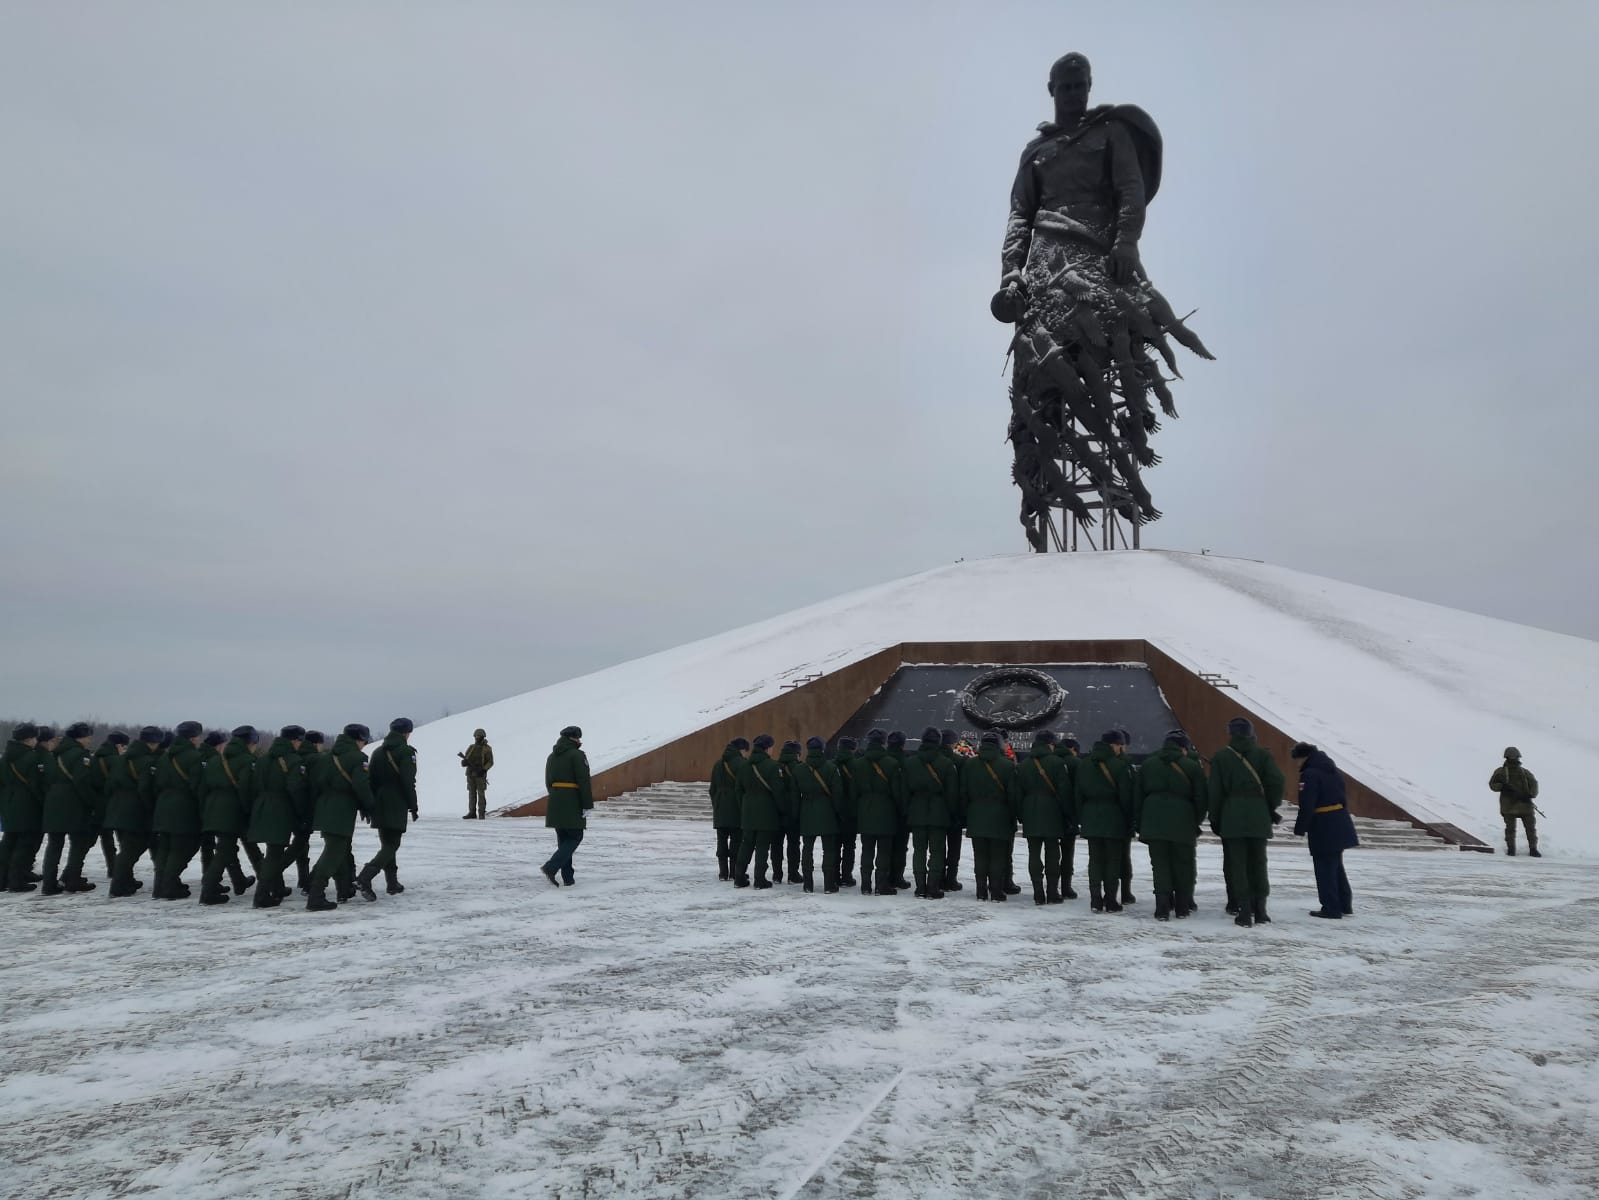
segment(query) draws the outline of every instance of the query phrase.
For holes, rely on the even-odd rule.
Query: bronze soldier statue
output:
[[[1146,207],[1161,183],[1162,143],[1158,128],[1145,111],[1132,105],[1087,106],[1092,73],[1087,57],[1073,52],[1055,62],[1048,78],[1055,116],[1024,149],[1013,186],[1002,255],[1002,285],[990,303],[995,319],[1015,325],[1011,436],[1015,452],[1014,479],[1023,492],[1021,519],[1034,550],[1045,551],[1048,508],[1064,504],[1080,524],[1092,523],[1091,507],[1061,470],[1060,459],[1072,463],[1109,508],[1137,523],[1159,517],[1139,471],[1158,462],[1147,438],[1158,426],[1151,395],[1169,418],[1177,415],[1162,367],[1179,376],[1168,336],[1204,358],[1213,357],[1150,282],[1138,254]]]

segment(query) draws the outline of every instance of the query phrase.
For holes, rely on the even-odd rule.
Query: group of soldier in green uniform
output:
[[[1012,875],[1017,832],[1026,839],[1034,903],[1041,906],[1078,898],[1072,887],[1076,840],[1085,840],[1091,911],[1116,913],[1135,900],[1131,890],[1131,844],[1135,837],[1148,845],[1157,919],[1185,918],[1195,910],[1196,844],[1205,824],[1222,839],[1229,911],[1241,927],[1269,921],[1266,842],[1280,816],[1285,780],[1271,753],[1259,745],[1248,719],[1229,722],[1229,742],[1206,767],[1182,730],[1168,732],[1161,748],[1136,767],[1126,758],[1127,732],[1110,729],[1083,755],[1077,740],[1045,731],[1034,734],[1030,750],[1012,759],[995,731],[983,734],[973,755],[953,730],[926,729],[913,752],[902,732],[870,731],[863,751],[852,737],[840,738],[831,753],[821,736],[776,746],[770,734],[732,740],[712,770],[710,788],[720,879],[762,890],[787,880],[813,892],[818,840],[824,893],[853,885],[857,842],[862,894],[889,895],[912,888],[916,896],[935,900],[964,887],[958,877],[963,836],[971,840],[977,900],[1002,901],[1021,892]]]
[[[328,748],[323,733],[290,724],[268,741],[249,725],[207,734],[199,722],[185,721],[169,732],[146,725],[135,738],[114,731],[95,749],[92,726],[79,722],[62,731],[25,723],[14,728],[0,761],[0,885],[8,892],[53,896],[94,891],[97,885],[85,877],[86,858],[97,842],[102,848],[111,897],[132,896],[145,885],[135,872],[146,852],[152,863],[152,898],[175,902],[193,894],[181,878],[197,854],[202,858],[199,903],[212,906],[229,901],[224,879],[240,897],[254,884],[254,907],[274,908],[291,895],[284,876],[292,863],[309,911],[329,910],[357,895],[375,901],[374,881],[381,872],[390,895],[405,891],[397,876],[397,853],[409,819],[418,817],[415,750],[409,745],[412,721],[399,717],[369,759],[370,730],[363,724],[348,724]],[[379,851],[358,873],[352,843],[358,815],[379,832]],[[321,854],[310,861],[311,833],[322,834]],[[241,848],[255,874],[246,876],[238,861]],[[326,898],[328,882],[335,883],[337,900]],[[33,870],[42,846],[41,872]]]

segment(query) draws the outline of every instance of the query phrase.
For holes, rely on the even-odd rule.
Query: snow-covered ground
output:
[[[830,672],[899,642],[1143,638],[1197,671],[1214,671],[1236,683],[1241,701],[1289,733],[1327,748],[1343,768],[1422,819],[1454,823],[1493,846],[1503,842],[1496,798],[1485,785],[1506,744],[1517,744],[1542,784],[1543,836],[1563,852],[1599,856],[1599,824],[1589,803],[1599,762],[1599,644],[1255,562],[1160,550],[1064,555],[1017,555],[959,563],[824,602],[796,612],[431,723],[415,734],[423,789],[460,791],[458,752],[470,744],[473,727],[486,726],[497,755],[489,802],[503,808],[543,795],[543,763],[560,727],[579,723],[594,770],[605,769],[779,694],[782,684],[814,672]],[[1221,731],[1191,731],[1207,744]]]
[[[127,899],[0,897],[0,1195],[7,1197],[698,1197],[1402,1197],[1591,1199],[1599,1189],[1599,879],[1584,861],[1370,850],[1348,856],[1358,914],[1344,923],[1314,921],[1308,858],[1274,852],[1273,926],[1240,931],[1224,917],[1216,851],[1201,849],[1200,914],[1186,922],[1154,923],[1141,850],[1137,905],[1121,916],[1091,916],[1086,905],[978,904],[968,890],[944,901],[736,890],[716,880],[708,829],[685,822],[597,817],[578,856],[578,887],[554,890],[536,873],[554,838],[538,821],[465,822],[427,808],[400,853],[407,894],[322,914]],[[363,827],[357,857],[375,848]]]

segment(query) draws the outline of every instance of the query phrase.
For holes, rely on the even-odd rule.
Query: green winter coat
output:
[[[898,761],[884,747],[873,745],[860,755],[854,768],[854,777],[857,799],[857,830],[862,837],[893,837],[908,814],[905,795],[903,772]]]
[[[0,830],[9,833],[31,833],[40,831],[42,824],[42,798],[37,794],[36,772],[33,768],[35,749],[13,739],[8,742],[0,759]]]
[[[1077,762],[1075,797],[1081,836],[1088,839],[1125,839],[1130,837],[1133,826],[1132,774],[1128,764],[1103,742],[1096,742],[1088,755]]]
[[[284,846],[290,842],[296,825],[296,813],[302,804],[306,786],[306,765],[289,740],[278,736],[270,745],[259,761],[255,775],[256,786],[249,826],[249,839],[270,846]]]
[[[106,806],[113,775],[118,769],[122,756],[116,744],[106,741],[93,753],[94,769],[97,786],[93,805],[90,814],[90,828],[97,831],[105,827]]]
[[[839,809],[844,804],[843,785],[837,769],[822,751],[810,751],[803,763],[797,763],[790,772],[798,802],[799,833],[804,836],[837,835],[840,831]]]
[[[799,807],[797,787],[794,773],[801,765],[798,748],[791,749],[786,748],[781,751],[778,761],[783,772],[787,790],[780,811],[783,821],[783,829],[785,833],[797,834],[799,830]]]
[[[958,830],[964,828],[965,820],[961,774],[967,761],[955,752],[953,747],[941,745],[938,748],[941,761],[949,765],[956,798],[955,810],[952,814],[952,820],[949,828]]]
[[[317,800],[323,787],[323,777],[327,768],[327,756],[323,749],[308,742],[302,742],[299,754],[304,771],[304,786],[299,795],[290,797],[294,804],[295,832],[299,834],[309,834],[313,827]]]
[[[719,829],[740,829],[741,814],[740,810],[739,767],[743,760],[741,752],[729,746],[712,769],[709,790],[712,807],[713,827]]]
[[[353,838],[357,814],[370,818],[375,802],[371,790],[367,755],[352,737],[341,733],[318,766],[319,786],[314,819],[314,828],[324,835]]]
[[[741,802],[740,829],[771,833],[781,832],[783,828],[783,814],[787,807],[789,782],[780,766],[765,749],[753,750],[739,771]]]
[[[1534,774],[1521,765],[1520,759],[1506,759],[1504,763],[1491,774],[1489,788],[1499,794],[1501,815],[1509,817],[1535,816],[1535,810],[1533,802],[1538,795],[1538,784]]]
[[[418,811],[416,752],[402,733],[390,731],[371,757],[370,783],[374,798],[373,825],[380,830],[403,831],[407,828],[407,816]]]
[[[1019,814],[1024,835],[1029,838],[1065,838],[1072,824],[1071,815],[1074,802],[1070,789],[1070,776],[1062,759],[1052,752],[1035,753],[1017,767]]]
[[[1209,784],[1209,824],[1221,838],[1270,838],[1274,822],[1272,818],[1282,801],[1285,783],[1283,775],[1270,753],[1249,736],[1232,737],[1227,746],[1212,756]]]
[[[910,827],[947,828],[960,825],[958,814],[960,802],[956,770],[947,762],[936,746],[926,746],[906,758],[903,769]]]
[[[985,743],[980,746],[977,757],[963,764],[961,774],[962,803],[967,831],[971,838],[1006,839],[1014,835],[1018,804],[1018,790],[1015,764],[1003,755],[996,745]]]
[[[586,812],[594,806],[589,764],[585,754],[576,741],[561,736],[547,758],[545,774],[547,794],[546,827],[558,829],[586,829]]]
[[[1134,826],[1143,842],[1159,841],[1196,845],[1207,804],[1206,782],[1202,768],[1186,756],[1184,750],[1175,746],[1163,746],[1161,750],[1145,759],[1136,777],[1134,816]]]
[[[201,776],[201,832],[226,836],[242,836],[247,828],[256,785],[255,776],[256,760],[248,742],[234,737],[204,765]]]
[[[135,834],[149,834],[153,812],[153,772],[157,753],[143,741],[132,741],[124,755],[108,763],[109,775],[105,784],[104,828],[116,831]]]
[[[1079,814],[1077,808],[1077,776],[1083,760],[1068,751],[1059,751],[1056,756],[1061,760],[1066,780],[1066,793],[1071,799],[1068,809],[1068,820],[1067,837],[1075,837],[1079,830]]]
[[[50,780],[43,806],[43,831],[48,834],[81,834],[94,832],[93,820],[100,803],[102,780],[93,762],[93,753],[74,740],[63,738],[49,765]]]
[[[199,789],[203,764],[197,747],[187,740],[179,739],[161,753],[155,767],[153,786],[155,797],[152,831],[159,834],[198,836],[201,832]]]
[[[858,794],[855,783],[858,759],[856,753],[840,748],[831,762],[839,774],[841,788],[838,812],[841,836],[847,838],[856,836],[858,829]]]

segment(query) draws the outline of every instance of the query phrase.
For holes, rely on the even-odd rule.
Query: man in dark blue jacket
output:
[[[1352,913],[1352,893],[1342,862],[1343,851],[1358,846],[1358,838],[1346,803],[1344,782],[1332,759],[1312,744],[1299,743],[1292,750],[1291,757],[1301,762],[1298,809],[1294,833],[1308,837],[1321,908],[1309,914],[1313,917],[1335,920]]]

